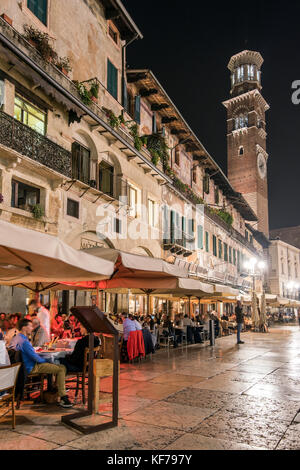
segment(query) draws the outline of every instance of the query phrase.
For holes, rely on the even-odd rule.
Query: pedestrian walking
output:
[[[243,340],[242,342],[240,337],[243,326],[244,319],[243,308],[241,301],[238,301],[235,309],[235,313],[237,325],[237,344],[244,344]]]

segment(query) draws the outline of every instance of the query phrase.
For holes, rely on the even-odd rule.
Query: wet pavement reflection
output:
[[[300,326],[281,326],[271,329],[269,334],[247,333],[243,335],[244,345],[236,345],[234,335],[217,339],[215,347],[196,345],[190,347],[158,351],[153,357],[136,364],[122,364],[120,379],[120,418],[119,427],[88,436],[83,436],[59,424],[62,410],[56,406],[42,405],[23,405],[17,413],[17,428],[12,432],[8,419],[0,419],[0,449],[109,449],[118,450],[151,449],[155,450],[232,449],[291,449],[300,450]],[[105,400],[99,407],[99,419],[104,419],[111,414],[111,404]],[[101,391],[109,392],[111,388],[110,379],[102,379]]]

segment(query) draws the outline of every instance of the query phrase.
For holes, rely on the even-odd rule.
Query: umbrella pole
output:
[[[150,293],[147,293],[147,315],[150,315]]]

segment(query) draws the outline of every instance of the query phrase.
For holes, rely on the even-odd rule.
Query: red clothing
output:
[[[132,360],[140,356],[145,357],[145,348],[143,335],[141,330],[136,330],[138,331],[132,331],[130,332],[127,344],[127,348],[129,360]]]

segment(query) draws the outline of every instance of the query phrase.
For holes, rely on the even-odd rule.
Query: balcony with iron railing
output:
[[[89,191],[96,196],[95,202],[102,198],[108,201],[117,200],[121,197],[128,197],[129,190],[129,186],[126,180],[118,176],[113,176],[112,180],[108,187],[104,187],[99,180],[92,180],[82,177],[74,178],[72,171],[72,153],[41,134],[2,111],[0,111],[0,144],[13,150],[23,156],[27,157],[40,164],[41,164],[67,178],[66,179],[64,188],[69,190],[75,183],[79,184],[84,194]]]
[[[30,158],[35,161],[69,178],[72,176],[71,166],[72,162],[72,156],[70,152],[56,143],[32,129],[26,125],[20,122],[13,117],[0,110],[0,144],[14,150],[20,154]]]
[[[196,249],[195,244],[195,237],[183,231],[177,229],[173,230],[171,228],[170,233],[170,238],[165,238],[163,241],[163,249],[177,255],[182,255],[183,257],[187,257],[191,255]]]

